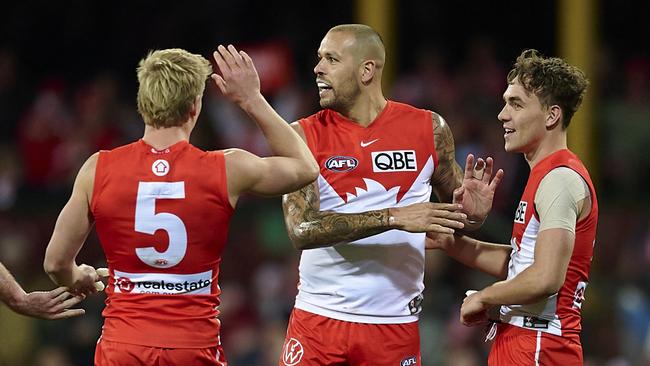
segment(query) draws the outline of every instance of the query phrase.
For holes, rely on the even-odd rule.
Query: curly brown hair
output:
[[[525,90],[536,95],[545,108],[555,104],[561,107],[563,117],[562,126],[566,130],[572,117],[581,104],[587,87],[589,83],[584,73],[578,68],[569,64],[561,58],[547,57],[534,49],[526,49],[518,56],[514,65],[507,76],[507,82],[512,85],[516,77]]]

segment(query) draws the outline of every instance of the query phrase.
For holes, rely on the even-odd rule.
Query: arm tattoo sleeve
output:
[[[319,197],[317,183],[315,182],[295,192],[283,196],[283,208],[288,234],[297,249],[308,249],[331,246],[340,243],[349,242],[390,230],[388,209],[377,210],[351,214],[345,214],[319,210]]]
[[[434,142],[438,160],[438,164],[432,177],[432,183],[433,189],[438,198],[442,202],[452,202],[453,190],[461,186],[463,177],[463,172],[461,168],[455,160],[455,150],[453,136],[451,130],[445,120],[438,114],[432,111],[434,132]]]

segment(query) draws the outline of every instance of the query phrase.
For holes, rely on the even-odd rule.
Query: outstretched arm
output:
[[[318,173],[318,168],[312,155],[305,143],[289,125],[269,104],[260,92],[260,81],[252,59],[243,51],[238,51],[231,44],[227,48],[220,45],[213,55],[222,75],[212,74],[212,79],[226,97],[245,111],[258,125],[268,142],[274,157],[260,158],[243,150],[233,149],[226,151],[228,170],[228,187],[232,205],[241,192],[248,192],[268,196],[279,195],[299,188],[314,180]]]
[[[68,318],[81,315],[85,313],[84,309],[72,309],[70,308],[78,303],[84,298],[70,295],[66,288],[62,287],[46,292],[39,291],[26,293],[4,266],[0,262],[0,300],[8,305],[11,309],[20,314],[43,319],[57,319]]]
[[[75,261],[77,255],[84,243],[92,227],[92,216],[90,210],[90,201],[94,184],[95,170],[98,157],[98,152],[87,160],[81,168],[76,178],[71,196],[59,215],[51,238],[46,250],[44,268],[52,280],[59,285],[66,286],[74,293],[80,295],[87,295],[97,292],[95,283],[100,280],[94,268],[86,264],[77,265]]]
[[[463,227],[462,221],[467,217],[458,211],[462,206],[455,204],[424,203],[401,207],[388,208],[357,213],[346,214],[320,210],[320,200],[317,182],[314,182],[297,191],[283,196],[283,207],[286,226],[290,238],[297,249],[307,249],[330,246],[340,243],[349,242],[377,234],[392,229],[399,229],[414,232],[423,232],[430,231],[434,232],[453,233],[455,229],[459,229]],[[291,124],[298,134],[304,138],[304,134],[299,124]]]

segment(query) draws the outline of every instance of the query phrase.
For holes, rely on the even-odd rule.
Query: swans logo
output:
[[[347,156],[331,156],[325,163],[325,167],[329,170],[336,172],[345,172],[350,171],[354,169],[358,166],[358,160],[355,158]]]
[[[285,345],[283,351],[282,358],[284,365],[289,366],[293,366],[299,363],[303,357],[304,351],[302,346],[300,342],[295,338],[291,338]]]

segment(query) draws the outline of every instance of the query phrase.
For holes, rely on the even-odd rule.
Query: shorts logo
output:
[[[290,338],[286,343],[283,350],[282,358],[284,365],[289,366],[293,366],[299,363],[303,356],[304,352],[303,348],[301,344],[298,340],[294,338]]]
[[[515,215],[514,222],[523,224],[525,223],[525,219],[527,206],[527,202],[525,201],[520,201],[519,205],[515,213]]]
[[[163,159],[159,159],[155,161],[154,162],[151,168],[153,173],[157,176],[164,176],[168,174],[170,168],[170,164],[165,160]]]
[[[379,151],[371,153],[373,165],[373,172],[390,172],[413,171],[417,171],[417,167],[416,154],[414,150],[395,150],[393,151]]]
[[[400,361],[400,366],[409,366],[416,365],[417,363],[417,357],[415,356],[410,356]]]
[[[325,167],[329,170],[336,172],[345,172],[353,170],[358,166],[358,160],[355,158],[347,156],[331,156],[325,163]]]

